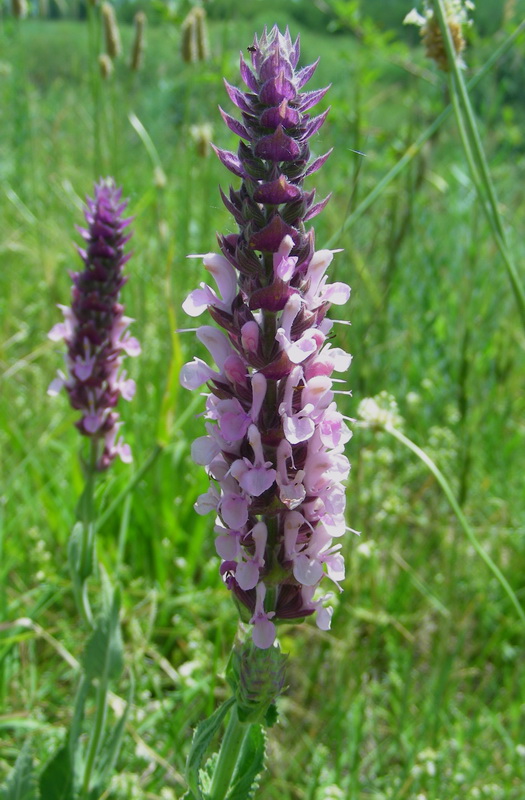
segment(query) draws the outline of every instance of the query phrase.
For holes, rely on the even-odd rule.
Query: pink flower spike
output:
[[[206,310],[214,324],[195,329],[198,338],[210,352],[209,367],[197,358],[182,368],[181,383],[189,388],[208,384],[204,416],[208,433],[193,444],[194,459],[207,465],[206,472],[216,487],[198,500],[199,513],[216,510],[216,549],[221,558],[220,575],[237,602],[249,610],[254,646],[269,649],[275,640],[277,620],[290,620],[316,613],[318,628],[329,630],[332,612],[315,591],[325,576],[338,584],[345,572],[337,538],[346,533],[344,483],[350,468],[343,449],[352,434],[336,404],[337,393],[347,392],[344,372],[350,367],[350,355],[331,345],[334,330],[328,307],[347,301],[350,289],[342,282],[329,283],[328,268],[337,250],[315,250],[315,233],[307,221],[321,211],[325,201],[317,202],[315,187],[305,187],[305,180],[322,166],[329,154],[311,159],[309,142],[324,121],[326,112],[314,117],[308,111],[324,94],[325,89],[304,94],[301,88],[313,72],[313,66],[296,71],[299,55],[299,38],[294,44],[287,28],[284,34],[275,26],[254,39],[248,58],[240,64],[248,92],[226,85],[230,98],[243,115],[240,121],[221,111],[228,128],[243,140],[235,153],[214,148],[223,164],[240,178],[240,185],[220,194],[234,224],[229,233],[217,236],[220,252],[200,256],[214,280],[194,288],[182,308],[194,317]]]

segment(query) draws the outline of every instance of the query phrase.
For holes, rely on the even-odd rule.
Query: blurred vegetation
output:
[[[116,3],[125,51],[110,81],[100,79],[96,57],[102,43],[89,35],[81,4],[50,3],[52,19],[15,22],[5,10],[0,22],[0,213],[2,218],[0,292],[0,443],[3,473],[0,494],[0,728],[0,780],[6,775],[29,731],[41,764],[64,737],[76,675],[50,641],[13,623],[29,616],[77,657],[82,645],[71,595],[65,548],[82,484],[75,416],[64,400],[45,396],[62,356],[45,335],[59,317],[55,304],[69,302],[69,271],[79,266],[72,242],[85,194],[99,175],[113,173],[129,198],[135,233],[124,300],[144,352],[131,367],[139,388],[134,402],[122,409],[135,467],[116,466],[100,486],[98,503],[107,510],[160,440],[164,448],[133,494],[106,517],[99,533],[99,556],[122,583],[127,657],[137,676],[137,698],[128,736],[108,798],[175,798],[183,795],[180,780],[193,726],[227,691],[222,672],[236,628],[236,611],[219,578],[210,519],[195,516],[192,502],[208,486],[204,471],[190,463],[190,440],[202,433],[201,405],[177,386],[179,366],[199,351],[191,334],[173,333],[189,324],[179,307],[187,292],[204,278],[200,263],[184,256],[216,249],[215,233],[234,229],[217,193],[231,179],[215,158],[201,156],[192,126],[210,124],[216,145],[235,149],[235,139],[220,122],[217,104],[230,108],[221,77],[238,85],[238,54],[266,24],[288,25],[302,38],[302,64],[322,58],[311,88],[331,82],[329,119],[313,143],[316,156],[333,147],[335,151],[315,180],[319,195],[334,194],[315,226],[318,247],[336,238],[333,277],[348,280],[354,291],[347,314],[353,327],[337,326],[337,342],[355,355],[349,378],[356,399],[343,398],[342,411],[355,417],[358,400],[385,391],[395,399],[406,433],[428,452],[446,474],[480,540],[525,603],[524,416],[525,343],[499,257],[479,207],[451,117],[363,216],[341,234],[340,227],[448,102],[445,84],[401,22],[410,2],[293,2],[213,0],[207,3],[212,56],[208,62],[186,66],[180,58],[180,22],[190,4]],[[344,543],[349,572],[328,635],[307,624],[280,628],[282,646],[290,655],[289,684],[278,725],[270,731],[270,769],[260,793],[267,800],[403,800],[523,800],[525,757],[523,631],[508,600],[460,532],[435,482],[414,457],[385,435],[357,428],[350,446],[349,524],[363,532]],[[517,263],[522,266],[525,162],[523,37],[472,94]],[[466,58],[469,79],[524,16],[521,0],[501,28],[503,2],[479,1]],[[133,35],[130,21],[139,7],[149,14],[144,69],[135,75],[127,68]]]

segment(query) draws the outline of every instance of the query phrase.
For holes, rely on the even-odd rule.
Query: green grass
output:
[[[79,266],[73,243],[83,197],[99,174],[114,173],[129,198],[135,233],[124,299],[144,352],[130,367],[139,387],[135,400],[121,409],[135,457],[134,466],[115,465],[99,487],[98,505],[106,510],[151,453],[160,435],[164,446],[131,495],[101,525],[97,552],[111,575],[117,570],[123,589],[123,624],[127,657],[137,677],[137,693],[130,725],[151,750],[127,735],[109,798],[173,798],[184,794],[180,782],[193,726],[229,693],[222,675],[237,625],[235,609],[219,578],[210,518],[195,515],[192,502],[208,485],[204,471],[190,463],[190,441],[202,432],[201,408],[178,386],[177,369],[197,351],[191,334],[172,333],[189,322],[180,310],[183,298],[203,277],[199,261],[185,261],[186,253],[215,250],[215,232],[234,229],[217,191],[230,180],[216,158],[199,158],[189,136],[189,125],[211,121],[218,146],[236,146],[220,121],[216,104],[230,108],[221,77],[237,84],[237,51],[252,41],[252,23],[215,23],[211,30],[213,61],[192,67],[181,63],[177,30],[168,26],[149,29],[145,71],[131,77],[121,62],[111,84],[100,86],[101,161],[95,165],[87,28],[82,22],[25,22],[16,33],[6,19],[1,30],[0,214],[2,219],[0,293],[0,442],[3,471],[0,510],[0,778],[5,778],[29,730],[41,764],[61,742],[70,717],[77,676],[52,642],[12,623],[28,616],[78,659],[83,646],[68,575],[66,547],[82,485],[75,417],[64,398],[49,399],[45,391],[62,358],[45,334],[60,317],[55,304],[69,302],[69,270]],[[270,765],[259,796],[272,800],[404,800],[522,800],[525,775],[522,662],[524,631],[509,600],[463,535],[435,481],[414,456],[386,435],[357,429],[348,449],[353,468],[348,488],[349,523],[363,534],[346,542],[347,576],[329,634],[309,625],[282,627],[281,646],[290,653],[287,691],[280,704],[280,723],[270,730]],[[341,236],[333,273],[352,284],[351,327],[337,327],[338,343],[355,354],[350,379],[355,397],[342,402],[344,412],[355,416],[359,400],[385,390],[396,397],[407,434],[430,454],[450,481],[477,536],[525,604],[523,477],[525,441],[523,379],[525,342],[506,277],[477,201],[452,118],[358,222]],[[320,196],[331,190],[335,196],[315,226],[321,247],[443,107],[444,84],[419,52],[378,38],[363,44],[351,36],[303,30],[304,63],[322,55],[312,89],[331,81],[331,115],[313,144],[316,155],[333,146],[335,151],[316,181]],[[516,263],[523,264],[525,249],[518,225],[524,213],[525,152],[522,109],[502,75],[513,76],[512,53],[473,95]],[[167,179],[164,189],[155,184],[154,164],[127,116],[133,112],[148,131]],[[479,68],[497,43],[484,39],[467,53],[470,67]],[[131,28],[122,34],[128,52]]]

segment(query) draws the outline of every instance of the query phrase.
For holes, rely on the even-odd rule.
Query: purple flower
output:
[[[118,434],[121,426],[116,408],[120,396],[130,401],[135,393],[135,383],[122,368],[123,355],[135,356],[140,353],[140,344],[128,331],[132,319],[124,315],[124,308],[120,302],[120,291],[127,280],[122,269],[131,256],[124,254],[124,247],[132,234],[124,233],[131,220],[121,218],[128,201],[121,201],[122,189],[116,187],[113,178],[108,178],[95,185],[95,199],[88,198],[85,212],[88,228],[78,230],[86,243],[85,248],[77,248],[85,266],[83,271],[71,274],[73,284],[71,308],[60,305],[65,320],[55,325],[49,333],[49,338],[55,341],[63,340],[68,348],[65,356],[67,375],[59,370],[58,377],[49,385],[48,394],[56,395],[64,386],[69,395],[71,405],[82,412],[82,418],[76,423],[80,432],[101,444],[98,450],[97,470],[105,470],[117,455],[126,463],[132,460],[131,450]]]
[[[222,560],[221,576],[246,611],[243,618],[253,624],[253,642],[260,648],[269,648],[275,639],[277,622],[316,614],[319,628],[329,629],[332,609],[324,606],[331,595],[318,596],[317,587],[326,576],[338,587],[345,574],[338,538],[346,531],[344,483],[350,468],[342,449],[352,435],[336,405],[333,372],[346,372],[351,356],[327,342],[334,322],[325,317],[331,304],[345,304],[351,291],[345,283],[328,283],[327,272],[334,252],[314,249],[314,232],[304,224],[318,213],[329,198],[315,203],[315,192],[303,189],[304,179],[321,167],[329,154],[310,160],[309,140],[320,128],[327,114],[311,117],[308,110],[324,96],[326,89],[302,92],[316,65],[297,70],[300,45],[275,27],[252,44],[250,65],[241,57],[241,75],[248,92],[225,84],[230,98],[241,112],[242,122],[221,111],[227,126],[241,138],[237,153],[215,149],[222,163],[241,180],[240,188],[221,195],[238,226],[238,233],[219,237],[220,253],[201,256],[217,288],[201,283],[182,304],[186,313],[197,318],[206,310],[221,329],[201,325],[196,334],[215,362],[216,370],[197,358],[182,368],[181,384],[191,390],[207,384],[206,435],[196,440],[191,451],[197,463],[205,465],[212,481],[209,491],[197,499],[197,513],[216,512],[216,549]]]

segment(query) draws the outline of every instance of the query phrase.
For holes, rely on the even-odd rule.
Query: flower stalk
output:
[[[239,719],[236,705],[231,709],[227,726],[221,745],[217,763],[214,771],[209,800],[224,800],[231,783],[243,744],[251,725],[242,723]]]
[[[89,599],[88,582],[96,567],[96,535],[97,521],[95,491],[100,474],[107,470],[117,456],[125,463],[132,461],[131,450],[118,434],[122,425],[116,407],[121,396],[131,401],[136,387],[123,368],[124,354],[135,356],[140,352],[140,344],[127,331],[132,320],[124,315],[124,307],[120,301],[120,292],[126,281],[123,270],[130,256],[123,251],[131,235],[126,231],[131,220],[122,217],[128,202],[122,200],[122,192],[111,178],[96,183],[93,198],[87,198],[85,212],[87,227],[78,229],[86,245],[78,249],[84,269],[71,275],[73,285],[71,307],[60,306],[65,321],[56,324],[49,333],[49,339],[65,343],[65,371],[60,371],[47,390],[52,397],[65,388],[73,408],[82,413],[75,426],[89,442],[89,454],[84,464],[85,486],[77,507],[77,520],[69,540],[68,553],[74,595],[78,610],[90,632],[82,658],[82,672],[71,724],[67,737],[67,747],[59,751],[61,779],[82,800],[102,795],[118,754],[133,693],[133,679],[131,675],[128,705],[106,740],[108,700],[110,682],[119,678],[124,665],[122,637],[120,627],[120,597],[101,567],[97,571],[100,599],[96,615],[92,612]],[[86,748],[80,736],[88,695],[95,688],[95,713]]]
[[[226,83],[227,94],[241,116],[241,121],[220,108],[225,125],[241,140],[236,153],[213,147],[222,164],[242,182],[220,195],[239,228],[237,233],[218,237],[220,252],[200,256],[217,289],[204,282],[187,297],[182,308],[192,318],[207,312],[217,326],[201,325],[195,335],[214,360],[215,368],[196,357],[181,369],[181,385],[191,391],[206,385],[206,433],[192,444],[192,459],[207,468],[211,488],[194,505],[198,514],[215,513],[216,550],[221,559],[220,575],[234,598],[248,639],[241,638],[234,646],[227,673],[235,697],[228,725],[213,772],[210,797],[214,800],[252,790],[264,763],[265,742],[261,724],[271,723],[273,705],[283,689],[285,659],[276,643],[277,625],[315,615],[319,629],[328,630],[333,610],[325,605],[331,596],[317,593],[322,579],[327,576],[339,590],[345,572],[340,543],[332,543],[346,532],[344,483],[350,469],[343,447],[352,435],[336,405],[333,372],[346,372],[352,358],[331,343],[333,322],[326,317],[331,304],[344,305],[351,291],[345,283],[328,283],[327,271],[335,251],[315,250],[314,231],[306,224],[322,210],[330,197],[317,200],[315,190],[306,190],[305,180],[323,165],[330,153],[311,159],[309,140],[320,130],[328,111],[312,117],[309,112],[324,96],[327,89],[303,91],[318,63],[299,69],[299,38],[293,43],[288,28],[283,35],[276,26],[253,40],[248,61],[241,55],[240,72],[246,91]],[[188,784],[197,795],[202,754],[226,714],[225,705],[197,727],[187,765]]]
[[[77,510],[78,525],[70,543],[70,559],[75,597],[79,611],[90,628],[94,625],[88,597],[87,580],[91,576],[95,562],[96,507],[94,497],[97,475],[106,470],[118,455],[126,464],[132,460],[131,450],[118,434],[122,425],[115,407],[121,397],[131,401],[135,390],[135,382],[129,379],[123,369],[123,355],[139,355],[140,343],[127,332],[132,319],[124,316],[124,307],[119,303],[121,287],[127,282],[122,269],[130,256],[124,254],[124,247],[130,237],[126,232],[130,220],[121,218],[127,203],[121,201],[121,192],[110,178],[95,185],[95,198],[88,198],[85,215],[89,227],[79,230],[86,243],[86,248],[77,248],[84,264],[84,271],[72,274],[72,307],[60,306],[65,320],[55,325],[48,334],[51,340],[65,342],[66,373],[60,370],[47,391],[53,397],[63,388],[67,391],[72,406],[81,412],[81,418],[76,424],[80,433],[89,440],[89,455],[84,465],[86,482]]]
[[[512,289],[522,324],[525,330],[525,291],[508,244],[506,230],[502,219],[494,186],[467,88],[462,72],[462,64],[458,59],[447,17],[444,0],[432,0],[435,16],[440,29],[447,58],[451,99],[460,135],[475,187],[482,207],[493,234],[494,240],[500,252]]]

